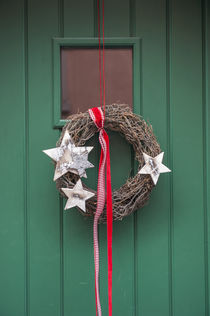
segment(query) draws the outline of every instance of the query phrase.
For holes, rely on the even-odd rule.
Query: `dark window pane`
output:
[[[94,48],[61,48],[61,92],[62,101],[61,112],[62,118],[66,118],[69,115],[80,111],[84,111],[94,106],[99,106],[100,100],[99,68],[98,61],[98,49]],[[106,104],[117,103],[125,103],[132,106],[132,48],[105,48],[105,68],[106,90]]]

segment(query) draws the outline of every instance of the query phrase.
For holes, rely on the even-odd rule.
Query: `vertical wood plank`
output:
[[[148,205],[138,212],[136,217],[136,263],[137,282],[136,315],[140,314],[145,316],[156,315],[166,316],[169,315],[169,280],[170,276],[169,271],[169,240],[170,236],[169,225],[170,200],[169,179],[169,175],[161,175],[157,186],[153,191]],[[167,161],[168,143],[167,103],[166,100],[166,5],[165,1],[136,1],[136,35],[142,38],[142,56],[141,60],[142,74],[142,84],[141,113],[145,119],[151,123],[162,149],[165,153],[164,158],[164,164],[168,165]]]
[[[58,132],[52,129],[52,38],[58,35],[58,5],[57,1],[35,1],[28,0],[28,7],[28,97],[29,109],[28,120],[29,160],[28,164],[29,168],[28,203],[29,219],[28,217],[29,229],[29,251],[30,256],[29,261],[29,274],[30,276],[29,289],[30,302],[29,311],[30,316],[41,315],[59,315],[60,311],[60,229],[59,201],[58,193],[52,179],[54,171],[53,164],[49,162],[49,158],[42,153],[42,149],[55,147],[58,136]]]
[[[67,37],[90,37],[94,35],[94,13],[95,5],[94,0],[87,0],[83,1],[83,0],[72,1],[64,0],[64,36]]]
[[[25,314],[25,291],[24,286],[25,280],[24,245],[25,247],[24,234],[25,197],[24,193],[25,187],[25,171],[24,167],[25,157],[25,113],[24,48],[24,1],[1,1],[0,6],[0,34],[2,42],[1,47],[0,70],[0,84],[1,88],[0,99],[1,145],[2,149],[0,158],[1,168],[1,188],[0,201],[1,205],[0,220],[0,238],[1,260],[0,279],[1,287],[0,304],[1,314],[7,316],[13,315],[17,316]]]
[[[126,37],[130,35],[130,19],[129,21],[130,15],[130,1],[128,0],[116,0],[114,1],[106,0],[104,4],[104,11],[105,17],[104,21],[105,35],[107,37]],[[101,23],[102,21],[102,13],[101,15]]]
[[[174,211],[173,218],[174,225],[173,230],[173,295],[174,315],[205,315],[205,292],[204,269],[204,258],[203,205],[203,174],[202,119],[202,62],[201,5],[200,1],[178,1],[172,1],[172,15],[171,50],[171,101],[173,124],[172,130],[173,152],[173,195],[174,193],[173,206]]]
[[[91,315],[95,313],[94,272],[93,241],[93,229],[92,231],[93,223],[92,218],[85,218],[74,208],[64,212],[63,224],[64,230],[63,234],[64,250],[64,315],[90,314]],[[64,37],[94,37],[94,5],[95,5],[93,0],[81,1],[64,1]],[[95,168],[87,170],[88,179],[84,181],[88,186],[96,190],[97,182],[97,167],[98,155],[96,142],[98,138],[93,138],[88,145],[95,147],[89,156],[89,161],[95,165]],[[82,304],[78,303],[82,299]]]
[[[134,315],[135,306],[134,305],[134,232],[134,225],[133,216],[130,216],[121,222],[114,222],[113,225],[113,314],[120,315]],[[121,136],[114,133],[109,133],[110,141],[110,149],[112,180],[112,185],[113,189],[119,188],[126,181],[130,174],[133,165],[131,159],[131,149],[129,145]],[[105,37],[126,37],[130,35],[130,0],[117,1],[105,0]],[[100,225],[100,247],[101,261],[100,284],[102,309],[104,314],[108,314],[107,275],[107,242],[106,225]]]
[[[209,238],[208,234],[209,220],[209,211],[208,213],[209,205],[209,169],[209,145],[208,141],[209,137],[209,102],[208,98],[209,84],[208,77],[209,79],[209,54],[208,56],[209,48],[209,40],[208,42],[209,30],[208,26],[209,20],[209,8],[208,1],[203,0],[202,3],[202,88],[203,96],[202,94],[203,108],[203,144],[203,181],[204,217],[204,257],[205,289],[205,315],[209,315],[209,261]]]
[[[204,52],[204,60],[205,74],[204,72],[205,78],[203,84],[205,84],[204,91],[205,95],[204,96],[204,106],[205,136],[205,153],[206,155],[205,160],[205,164],[206,170],[204,170],[205,174],[204,181],[205,179],[205,183],[204,183],[206,191],[205,190],[206,196],[206,218],[207,222],[206,231],[207,238],[205,242],[206,242],[206,248],[207,254],[206,252],[207,267],[206,278],[208,278],[208,283],[206,286],[206,313],[210,312],[209,288],[210,288],[210,260],[209,255],[210,251],[209,247],[210,243],[210,230],[209,232],[210,222],[209,212],[210,208],[210,176],[209,172],[210,164],[210,145],[209,141],[210,133],[210,93],[209,95],[210,87],[210,42],[209,38],[210,22],[210,5],[208,0],[203,1],[204,8],[204,19],[203,23],[204,27],[204,48],[203,46]]]

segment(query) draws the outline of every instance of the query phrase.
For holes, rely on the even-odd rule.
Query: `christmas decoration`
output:
[[[113,314],[112,313],[112,223],[113,219],[112,214],[112,198],[111,177],[110,160],[109,143],[109,139],[108,135],[104,129],[105,114],[100,107],[96,107],[89,110],[89,114],[94,123],[99,131],[99,140],[101,147],[101,153],[98,176],[98,183],[97,190],[98,194],[97,199],[97,205],[96,212],[94,218],[93,232],[94,240],[94,250],[95,272],[95,290],[97,311],[99,316],[101,315],[101,308],[99,292],[99,257],[98,234],[98,221],[104,209],[105,201],[107,205],[107,238],[108,260],[108,288],[109,310],[109,315]],[[104,183],[106,178],[106,184]]]
[[[65,210],[76,206],[80,208],[83,212],[86,212],[85,201],[89,199],[95,195],[95,194],[89,191],[83,189],[82,183],[80,179],[79,179],[73,189],[63,188],[62,189],[62,190],[68,198],[65,208]]]
[[[98,316],[102,315],[100,302],[99,289],[99,256],[98,233],[98,222],[103,223],[107,221],[108,276],[109,315],[112,315],[112,221],[122,219],[141,207],[143,207],[149,198],[150,192],[158,180],[160,173],[171,172],[162,162],[164,153],[160,151],[160,147],[152,131],[152,127],[148,124],[139,116],[133,113],[131,109],[128,105],[118,104],[106,105],[104,112],[101,108],[92,108],[88,112],[71,115],[68,119],[59,139],[56,148],[43,151],[56,162],[54,179],[58,189],[63,196],[68,198],[65,209],[76,207],[80,210],[83,215],[88,216],[94,215],[94,223],[93,227],[94,237],[95,282],[96,302]],[[139,166],[133,177],[130,177],[122,187],[112,192],[111,187],[111,179],[109,149],[109,140],[105,129],[109,129],[113,131],[118,132],[133,146],[134,153]],[[93,137],[98,132],[102,151],[99,168],[97,193],[83,185],[80,177],[86,176],[85,170],[93,165],[88,162],[88,153],[94,148],[85,146],[86,141]]]
[[[87,177],[85,169],[95,167],[88,160],[88,154],[94,147],[76,147],[73,142],[68,132],[66,131],[63,136],[62,142],[59,147],[46,150],[42,150],[46,154],[56,162],[56,166],[54,176],[54,181],[56,180],[65,174],[70,171],[71,172],[77,174],[81,177]]]
[[[157,182],[159,177],[160,173],[164,173],[171,172],[171,170],[164,165],[162,163],[164,152],[162,152],[154,158],[150,156],[143,152],[143,156],[145,161],[145,164],[138,173],[141,174],[150,174],[154,184],[156,185]]]
[[[136,210],[144,206],[148,200],[154,184],[150,174],[141,174],[137,173],[144,167],[145,162],[143,153],[151,157],[157,157],[161,152],[160,147],[153,133],[152,127],[148,124],[139,116],[133,113],[129,105],[117,104],[107,105],[105,109],[106,116],[104,123],[104,128],[109,129],[113,131],[118,132],[132,145],[139,167],[134,176],[129,178],[121,188],[112,192],[113,220],[120,220],[127,216]],[[75,146],[84,146],[87,140],[93,137],[99,130],[90,116],[88,112],[71,115],[68,119],[57,145],[60,146],[62,142],[65,133],[68,132]],[[56,180],[57,187],[63,196],[65,196],[61,188],[72,188],[79,179],[79,175],[73,174],[70,170]],[[94,196],[86,202],[86,213],[82,212],[83,215],[88,216],[95,214],[97,206],[97,192],[94,192],[96,196]],[[106,203],[105,207],[99,218],[99,222],[106,222]]]

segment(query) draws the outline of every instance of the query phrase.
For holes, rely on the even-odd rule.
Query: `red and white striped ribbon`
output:
[[[95,273],[95,285],[96,307],[96,315],[101,316],[101,308],[99,290],[99,256],[98,233],[98,220],[104,209],[106,199],[106,195],[105,174],[107,175],[107,182],[106,180],[107,188],[107,229],[108,251],[108,286],[109,308],[109,316],[113,315],[112,314],[112,204],[111,181],[110,163],[109,144],[109,139],[107,134],[103,128],[104,126],[104,115],[102,110],[99,106],[95,108],[89,109],[89,114],[92,119],[99,130],[99,141],[101,145],[101,154],[99,166],[98,180],[97,193],[97,207],[94,219],[93,231],[94,243],[94,251]]]

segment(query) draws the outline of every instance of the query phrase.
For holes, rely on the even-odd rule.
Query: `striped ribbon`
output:
[[[111,178],[110,162],[109,143],[109,139],[107,134],[104,128],[104,115],[101,107],[96,107],[89,110],[89,114],[91,118],[99,130],[99,140],[101,147],[101,154],[100,158],[98,178],[97,195],[97,206],[94,221],[93,227],[94,249],[95,277],[95,286],[96,308],[96,316],[102,316],[101,308],[99,290],[99,256],[98,233],[98,220],[104,209],[105,203],[106,201],[107,217],[107,241],[108,263],[108,294],[109,316],[112,316],[112,201]],[[106,179],[106,185],[104,184]]]

